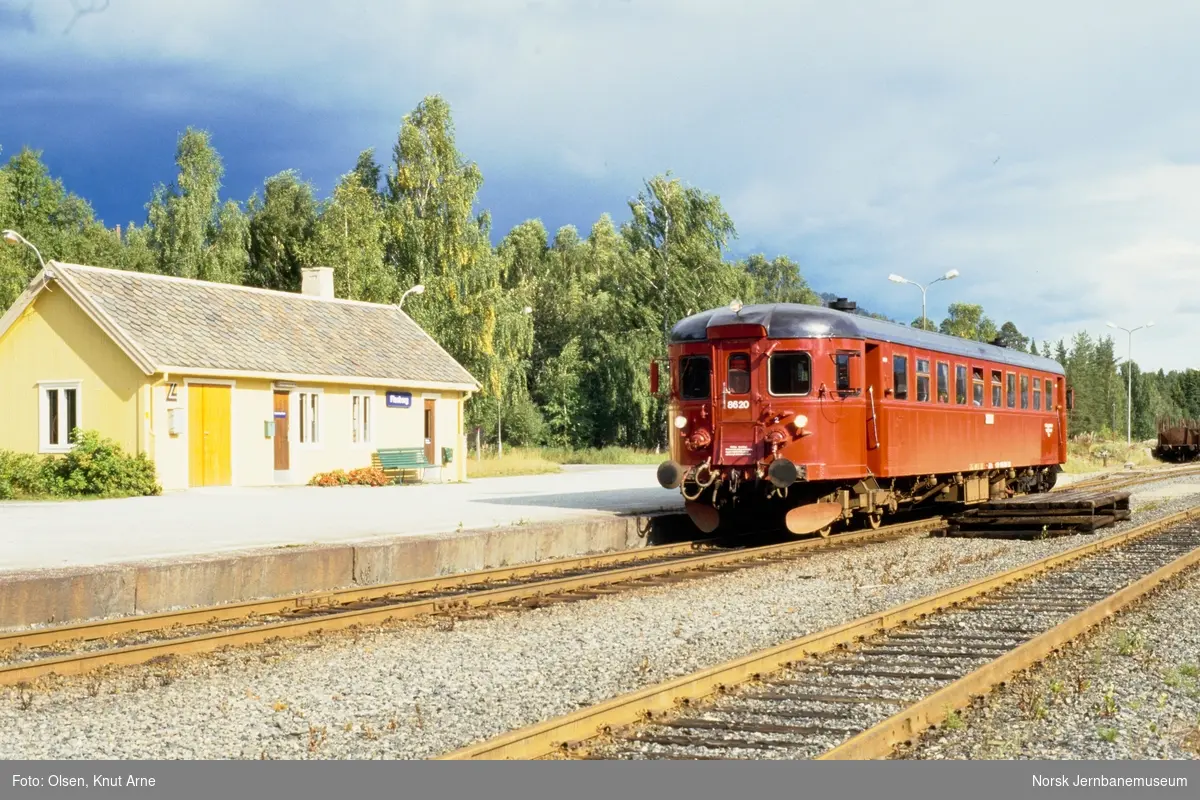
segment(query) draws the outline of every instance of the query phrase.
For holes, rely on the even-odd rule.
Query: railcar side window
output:
[[[1033,377],[1033,410],[1041,410],[1041,379],[1037,377]]]
[[[999,408],[1002,404],[1002,378],[1000,370],[992,370],[992,406]]]
[[[1021,375],[1020,378],[1021,403],[1020,407],[1023,409],[1029,409],[1029,379],[1027,375]]]
[[[983,406],[984,394],[984,370],[980,367],[976,367],[972,369],[973,387],[973,402],[974,406],[979,407]]]
[[[906,400],[908,395],[907,357],[893,354],[893,377],[894,395],[895,399]]]
[[[811,389],[811,359],[807,352],[775,352],[769,358],[768,390],[773,395],[807,395]]]
[[[1055,391],[1053,379],[1047,377],[1045,383],[1046,399],[1045,408],[1047,411],[1051,411],[1055,410],[1055,399],[1054,395]]]
[[[949,364],[945,362],[938,362],[937,367],[937,399],[939,403],[949,403]]]
[[[928,402],[930,398],[930,388],[929,361],[925,359],[917,359],[917,400],[920,402]]]
[[[835,360],[836,366],[836,385],[839,392],[850,392],[850,354],[838,353]]]
[[[682,399],[689,400],[706,399],[710,396],[711,374],[711,366],[709,358],[705,356],[683,356],[680,360],[680,390]]]
[[[956,365],[955,388],[956,404],[965,405],[967,402],[967,370],[966,366],[960,365]]]
[[[744,394],[750,391],[750,359],[748,353],[734,353],[729,356],[727,373],[728,391],[732,394]]]
[[[1007,407],[1011,408],[1015,408],[1016,402],[1016,374],[1011,372],[1007,374]]]

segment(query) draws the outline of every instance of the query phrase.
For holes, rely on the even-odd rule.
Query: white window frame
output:
[[[293,418],[296,422],[294,442],[302,449],[319,449],[323,447],[325,439],[325,428],[326,406],[323,397],[325,391],[321,388],[297,387],[291,390],[290,395],[295,398],[293,402]],[[317,402],[316,441],[307,441],[303,438],[305,418],[301,411],[302,398],[310,398],[314,396],[319,398]],[[311,410],[311,400],[309,400],[309,407]]]
[[[360,447],[369,447],[373,444],[376,421],[375,392],[371,390],[353,390],[349,393],[350,401],[351,431],[350,441],[353,446]],[[359,407],[367,410],[364,429],[360,431],[360,423],[365,421],[354,419],[355,411],[354,407],[356,398],[359,402]],[[360,432],[364,434],[361,438],[358,438]]]
[[[76,428],[82,428],[82,380],[70,380],[68,381],[43,381],[38,383],[39,443],[39,452],[45,454],[57,454],[70,452],[74,447],[74,443],[68,442],[69,431],[67,425],[65,397],[60,391],[66,389],[74,389],[76,393]],[[49,405],[46,394],[50,390],[59,390],[59,444],[50,444],[49,427]]]

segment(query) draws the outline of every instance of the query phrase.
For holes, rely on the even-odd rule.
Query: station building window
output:
[[[991,374],[992,386],[992,407],[998,408],[1002,406],[1002,373],[998,370],[993,370]]]
[[[807,352],[775,352],[769,357],[768,389],[771,395],[808,395],[811,390],[811,359]]]
[[[1029,377],[1026,375],[1020,375],[1020,392],[1021,400],[1020,407],[1023,409],[1029,409]]]
[[[77,381],[69,382],[43,382],[39,384],[40,394],[40,451],[44,453],[62,453],[70,451],[73,447],[75,439],[75,431],[80,425],[80,407],[79,400],[81,383]]]
[[[707,356],[683,356],[680,360],[680,395],[682,399],[687,400],[707,399],[710,395],[711,377],[711,362]]]
[[[973,387],[973,405],[977,407],[982,407],[984,399],[984,370],[980,367],[976,367],[972,369]]]
[[[940,403],[949,403],[949,364],[946,362],[937,362],[937,401]]]
[[[963,365],[956,365],[955,384],[955,390],[956,404],[963,405],[967,404],[967,367]]]
[[[1041,410],[1041,379],[1037,377],[1034,377],[1032,382],[1033,388],[1033,410]]]
[[[925,359],[917,359],[917,400],[920,402],[928,402],[930,399],[930,362]]]
[[[727,364],[727,386],[730,394],[744,394],[749,392],[751,383],[750,374],[750,358],[748,353],[734,353],[729,356]]]
[[[318,390],[308,390],[298,393],[299,413],[299,424],[298,439],[301,444],[315,445],[321,443],[321,416],[320,412],[322,392]]]
[[[1011,372],[1007,374],[1007,387],[1006,404],[1008,408],[1015,408],[1016,404],[1016,374]]]
[[[908,396],[908,384],[907,357],[893,354],[893,389],[895,399],[906,400]]]

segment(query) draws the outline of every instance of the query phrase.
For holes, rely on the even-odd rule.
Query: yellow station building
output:
[[[0,449],[37,453],[62,453],[71,449],[71,429],[94,429],[131,452],[144,452],[154,460],[165,491],[201,486],[252,486],[304,484],[317,472],[370,466],[378,449],[421,447],[434,468],[424,470],[426,480],[466,480],[465,402],[479,387],[473,377],[398,307],[334,298],[332,268],[305,269],[300,294],[53,262],[0,319]]]

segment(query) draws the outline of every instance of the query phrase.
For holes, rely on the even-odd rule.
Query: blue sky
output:
[[[924,282],[954,267],[962,277],[930,289],[930,307],[940,317],[949,301],[979,302],[997,322],[1010,319],[1040,340],[1069,336],[1082,327],[1099,336],[1107,319],[1131,327],[1153,319],[1156,328],[1135,335],[1135,358],[1146,368],[1200,367],[1193,343],[1200,321],[1200,47],[1200,3],[1161,0],[1140,11],[1131,2],[892,2],[846,3],[673,0],[444,0],[437,2],[108,0],[106,9],[76,17],[76,9],[106,6],[105,0],[0,0],[0,143],[7,157],[25,143],[38,148],[68,188],[89,199],[108,225],[141,220],[154,183],[172,180],[175,139],[188,124],[209,128],[227,167],[223,196],[244,200],[269,174],[295,167],[324,195],[367,146],[386,163],[401,119],[425,94],[442,93],[454,107],[460,149],[485,172],[482,200],[500,234],[522,219],[540,217],[550,230],[571,222],[584,233],[604,210],[621,219],[643,178],[667,170],[723,199],[741,233],[733,252],[785,253],[798,261],[814,288],[851,297],[864,306],[906,320],[920,313],[920,292],[885,280],[891,271]]]

